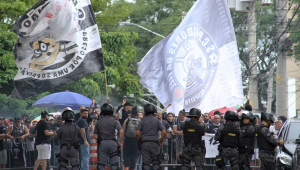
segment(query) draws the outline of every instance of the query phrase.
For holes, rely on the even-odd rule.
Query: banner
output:
[[[205,112],[225,106],[233,106],[238,104],[242,104],[244,99],[239,58],[234,30],[226,0],[198,0],[190,10],[187,15],[178,27],[169,35],[153,47],[138,64],[138,73],[141,77],[141,83],[147,88],[152,91],[164,106],[172,102],[172,106],[168,108],[168,111],[177,114],[180,110],[184,109],[188,110],[195,107],[200,109]]]
[[[101,41],[98,29],[93,12],[90,0],[40,0],[37,4],[25,13],[14,25],[13,29],[18,36],[18,40],[14,48],[14,53],[19,70],[14,79],[15,90],[11,93],[13,97],[24,98],[67,84],[86,76],[104,70],[104,64]]]
[[[215,134],[205,133],[205,135],[201,138],[206,141],[205,142],[206,151],[205,158],[215,158],[219,153],[218,149],[219,141],[215,141],[214,138]]]

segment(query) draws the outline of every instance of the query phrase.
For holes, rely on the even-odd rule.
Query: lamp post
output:
[[[143,29],[149,32],[154,34],[163,38],[164,38],[166,37],[162,35],[148,29],[140,25],[134,23],[128,22],[119,22],[120,27],[121,26],[126,25],[133,25]]]

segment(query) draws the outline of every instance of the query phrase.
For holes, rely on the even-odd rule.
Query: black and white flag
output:
[[[168,36],[154,46],[138,64],[138,73],[141,77],[141,83],[156,95],[156,96],[165,107],[169,102],[173,105],[167,110],[176,114],[183,109],[188,110],[195,107],[200,109],[205,112],[225,106],[234,106],[243,103],[244,98],[243,91],[239,58],[234,30],[226,0],[198,0],[193,6],[179,26]]]
[[[24,98],[41,93],[77,80],[88,75],[104,70],[104,64],[101,41],[98,29],[93,12],[90,0],[40,0],[37,4],[25,13],[15,24],[13,28],[18,37],[18,41],[14,48],[14,53],[19,71],[14,79],[15,90],[11,93],[13,97]]]

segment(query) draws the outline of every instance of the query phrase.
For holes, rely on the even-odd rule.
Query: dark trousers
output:
[[[142,169],[145,170],[149,170],[151,162],[153,165],[153,170],[160,170],[160,159],[159,157],[160,153],[160,149],[158,144],[154,142],[144,142],[143,144],[142,142],[142,147],[141,152],[143,161],[142,165]]]
[[[181,170],[187,170],[191,167],[190,166],[191,161],[194,161],[196,169],[199,170],[203,170],[204,163],[203,162],[203,154],[200,148],[198,147],[192,147],[192,151],[188,151],[188,147],[184,147],[183,149],[182,156],[182,166]]]
[[[267,151],[260,150],[259,153],[259,157],[261,161],[261,163],[260,170],[274,170],[276,166],[275,163],[274,153]]]
[[[78,149],[75,149],[72,145],[70,150],[67,149],[67,146],[63,146],[60,151],[61,157],[60,164],[62,165],[59,165],[59,170],[66,170],[67,168],[67,163],[70,157],[70,165],[72,166],[72,170],[78,170],[80,169],[79,158],[79,153]]]
[[[253,154],[239,153],[240,161],[240,169],[243,170],[249,170],[251,169],[250,166],[252,155]]]
[[[231,166],[231,169],[233,170],[237,170],[241,169],[239,167],[239,159],[240,159],[238,154],[238,150],[237,149],[229,148],[223,148],[222,155],[222,156],[224,160],[224,164],[227,165],[228,160],[229,161]],[[219,168],[217,169],[224,170],[225,170],[225,165],[224,167]]]
[[[123,151],[124,167],[129,167],[130,170],[131,170],[135,169],[136,163],[138,158],[140,154],[140,152],[138,148],[137,142],[135,138],[125,138],[124,144]]]

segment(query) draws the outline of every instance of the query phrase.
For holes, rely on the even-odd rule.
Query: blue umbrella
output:
[[[79,110],[80,106],[82,106],[89,107],[92,102],[92,100],[85,96],[81,94],[73,92],[71,92],[67,90],[68,91],[62,92],[54,93],[46,96],[40,99],[33,104],[33,106],[40,107],[56,107],[60,109],[62,109],[66,107],[70,107],[74,110]]]

